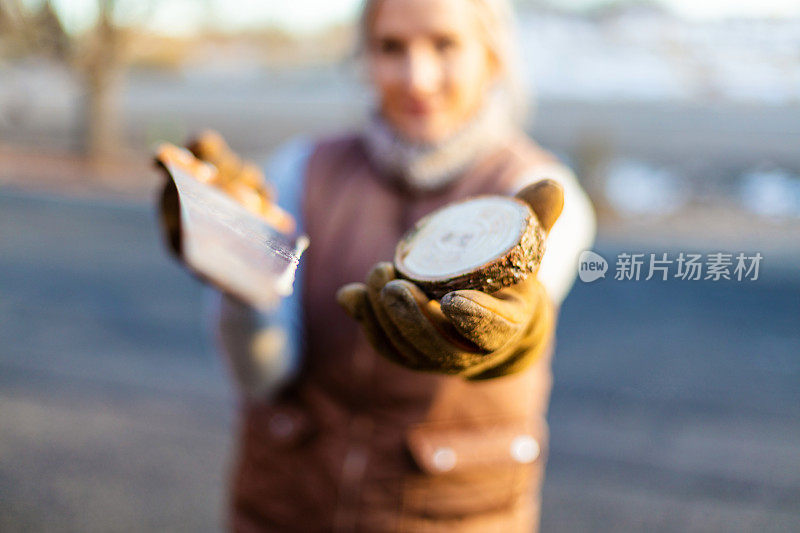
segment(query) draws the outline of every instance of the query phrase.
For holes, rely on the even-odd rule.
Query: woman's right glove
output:
[[[237,194],[257,194],[263,196],[266,201],[274,201],[274,191],[269,185],[263,173],[259,167],[250,161],[242,160],[227,144],[224,139],[217,131],[208,130],[201,133],[188,143],[187,147],[197,158],[213,165],[217,170],[215,185]]]
[[[296,224],[293,218],[276,205],[276,194],[274,189],[258,166],[239,157],[227,144],[221,134],[209,129],[195,137],[187,146],[195,157],[214,166],[217,171],[211,184],[223,190],[248,210],[259,215],[279,231],[289,234],[295,232]]]

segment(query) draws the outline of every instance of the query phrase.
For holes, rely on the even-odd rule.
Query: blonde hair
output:
[[[514,119],[522,123],[532,108],[530,101],[531,96],[529,89],[524,82],[520,50],[515,24],[514,12],[510,0],[464,0],[474,8],[487,47],[497,60],[499,72],[499,89],[508,101]],[[358,27],[358,33],[356,45],[356,55],[361,56],[367,49],[369,42],[370,27],[381,0],[364,0],[362,6]]]

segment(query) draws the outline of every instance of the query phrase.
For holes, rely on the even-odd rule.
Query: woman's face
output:
[[[367,51],[370,78],[379,93],[382,116],[407,140],[424,143],[434,143],[448,137],[470,118],[480,106],[496,73],[496,62],[486,46],[478,26],[477,16],[466,0],[380,0],[370,24]]]

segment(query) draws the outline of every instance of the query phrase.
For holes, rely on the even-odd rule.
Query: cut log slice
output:
[[[430,296],[437,299],[454,290],[473,289],[490,292],[515,284],[537,270],[544,252],[545,233],[528,203],[513,197],[497,196],[480,196],[448,205],[420,219],[398,244],[395,253],[394,264],[399,275],[414,282]]]

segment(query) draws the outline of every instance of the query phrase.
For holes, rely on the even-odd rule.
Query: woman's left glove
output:
[[[365,282],[345,285],[337,292],[337,299],[347,312],[361,324],[369,341],[380,354],[397,363],[412,369],[458,375],[471,379],[486,379],[514,373],[524,369],[537,359],[550,341],[553,334],[555,315],[553,303],[534,273],[520,283],[489,293],[473,290],[457,290],[444,295],[440,301],[432,300],[416,285],[408,280],[398,279],[392,263],[379,263],[369,273]],[[531,205],[545,231],[549,231],[563,208],[563,193],[560,186],[549,180],[543,180],[522,190],[517,196]]]
[[[545,348],[552,334],[554,318],[553,305],[541,283],[533,276],[522,282],[490,294],[475,290],[461,290],[448,293],[439,302],[428,298],[419,287],[407,280],[397,279],[391,263],[379,263],[370,272],[365,284],[355,283],[342,287],[336,297],[347,312],[361,324],[369,341],[380,354],[410,369],[458,375],[471,379],[486,379],[519,372],[534,362]]]

